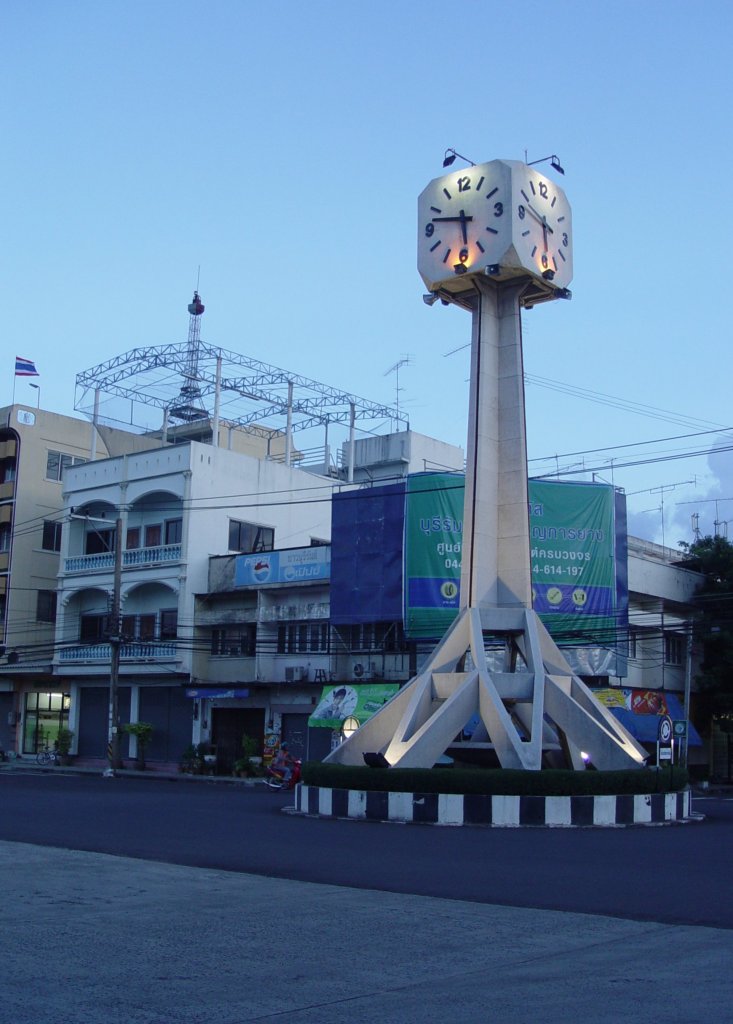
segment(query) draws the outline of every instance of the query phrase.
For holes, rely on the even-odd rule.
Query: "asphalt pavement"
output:
[[[485,903],[313,882],[0,840],[0,1024],[241,1024],[290,1020],[296,1024],[537,1024],[582,1020],[584,1024],[647,1024],[650,1019],[691,1024],[731,1019],[733,930]],[[375,836],[410,831],[429,844],[446,830],[343,823],[352,835]],[[322,859],[337,864],[342,857],[335,823],[323,823]],[[611,882],[621,886],[635,864],[620,863]],[[63,787],[49,789],[63,808]],[[34,814],[34,797],[28,788],[28,816]],[[609,885],[608,870],[599,875],[598,885]],[[704,824],[671,828],[701,830]],[[272,850],[273,867],[277,870],[278,850]]]

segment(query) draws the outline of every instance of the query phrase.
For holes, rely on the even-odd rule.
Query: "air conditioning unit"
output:
[[[307,666],[294,666],[285,668],[285,682],[292,682],[308,680],[308,671]]]

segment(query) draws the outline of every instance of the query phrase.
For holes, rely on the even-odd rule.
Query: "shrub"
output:
[[[576,771],[568,769],[545,769],[538,771],[503,769],[466,769],[451,767],[427,769],[386,769],[307,762],[303,767],[302,783],[326,788],[394,792],[500,795],[593,795],[636,794],[679,791],[689,782],[687,769],[679,766],[660,769],[653,768],[611,771]]]

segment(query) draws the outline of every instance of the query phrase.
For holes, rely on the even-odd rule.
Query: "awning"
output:
[[[363,683],[361,684],[335,684],[324,687],[320,700],[308,722],[308,726],[340,729],[347,718],[355,717],[361,726],[397,693],[399,685],[395,683]]]
[[[685,721],[686,717],[678,696],[670,692],[654,690],[641,690],[621,688],[592,689],[597,699],[607,707],[618,721],[638,740],[643,743],[655,743],[658,738],[659,717],[667,715],[674,721]],[[694,726],[690,721],[689,725],[688,746],[702,746],[702,740]]]

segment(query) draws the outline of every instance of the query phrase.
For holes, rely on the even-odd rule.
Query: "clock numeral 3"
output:
[[[498,217],[502,216],[504,211],[504,207],[502,202],[496,202],[494,205],[494,217]]]

